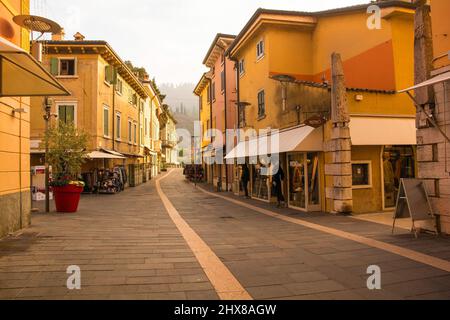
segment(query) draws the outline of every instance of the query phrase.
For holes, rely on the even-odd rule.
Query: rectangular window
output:
[[[135,122],[133,125],[133,130],[134,138],[133,142],[134,140],[134,144],[137,144],[137,125]]]
[[[103,133],[104,137],[109,137],[109,107],[105,105],[103,111]]]
[[[128,122],[128,140],[131,145],[132,142],[132,122],[130,119]]]
[[[113,80],[112,82],[112,66],[107,65],[106,67],[105,65],[105,75],[104,79],[106,83],[111,84],[112,84]]]
[[[264,42],[265,41],[261,40],[257,43],[257,59],[259,59],[263,57],[264,55]]]
[[[243,59],[239,61],[239,75],[242,76],[245,72],[245,60]]]
[[[67,124],[71,124],[76,125],[75,120],[75,115],[76,117],[75,110],[76,110],[75,105],[71,104],[61,104],[59,105],[58,106],[58,117],[59,121],[64,123]]]
[[[222,71],[221,74],[221,92],[223,93],[225,90],[225,71]]]
[[[211,90],[212,98],[213,103],[216,99],[215,90],[215,82],[214,83],[213,81]]]
[[[209,104],[211,101],[211,89],[209,86],[207,89],[207,103]]]
[[[121,139],[121,115],[122,114],[118,113],[116,115],[116,139],[119,140]]]
[[[265,104],[265,91],[263,90],[258,93],[258,117],[262,117],[265,116],[266,109]]]
[[[76,61],[73,57],[72,59],[60,59],[59,62],[59,75],[62,76],[75,76],[76,74]]]
[[[372,186],[372,178],[371,161],[358,161],[352,163],[352,178],[353,188],[356,189],[367,188],[371,188]]]
[[[144,143],[144,132],[143,127],[144,126],[140,125],[140,145],[143,145]]]
[[[199,110],[202,111],[203,109],[203,96],[200,96],[199,99]]]
[[[117,80],[116,90],[121,96],[123,93],[123,81],[120,79]]]
[[[145,136],[148,136],[148,121],[146,117],[145,120]]]

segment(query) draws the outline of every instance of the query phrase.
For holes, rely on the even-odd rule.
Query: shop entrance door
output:
[[[287,166],[289,168],[288,181],[288,195],[289,206],[303,211],[314,212],[321,211],[319,176],[319,157],[318,153],[294,153],[288,155],[287,160],[288,161]]]

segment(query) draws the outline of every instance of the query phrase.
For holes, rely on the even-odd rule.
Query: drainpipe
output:
[[[116,127],[115,118],[116,118],[115,111],[115,103],[116,85],[116,80],[113,84],[112,101],[112,141],[112,150],[116,152],[115,148],[116,130],[115,125]]]
[[[213,121],[212,110],[213,112],[212,103],[212,90],[212,79],[210,78],[208,78],[209,86],[209,97],[210,115],[210,132],[212,132],[213,126]],[[212,180],[214,183],[214,165],[212,164],[210,166],[211,168]],[[212,141],[212,137],[210,137],[211,143]]]
[[[235,115],[236,125],[236,129],[239,130],[240,128],[239,117],[240,107],[240,82],[239,65],[239,61],[235,58],[233,58],[228,54],[229,59],[235,63],[236,75],[236,96],[237,102]],[[234,159],[234,164],[236,168],[237,166],[237,159]],[[240,189],[239,187],[238,190],[238,195],[239,193]]]
[[[225,139],[224,138],[225,145],[225,150],[227,150],[227,123],[228,125],[227,118],[227,103],[228,105],[227,96],[227,60],[225,56],[224,59],[224,111]],[[229,180],[228,171],[228,166],[225,159],[225,170],[226,188],[227,193],[228,191],[228,184]]]

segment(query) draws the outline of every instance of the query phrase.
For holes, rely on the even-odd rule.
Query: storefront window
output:
[[[305,159],[305,154],[294,154],[288,156],[289,168],[289,203],[293,206],[299,208],[306,209],[306,205],[305,201],[306,197],[305,178],[305,165],[304,167]]]
[[[268,189],[269,178],[267,175],[263,175],[262,172],[267,170],[263,170],[264,166],[260,164],[258,164],[253,166],[252,195],[255,198],[260,199],[268,201],[269,199],[269,187]]]
[[[309,205],[320,205],[319,177],[319,157],[317,153],[308,153],[307,157],[308,173],[308,181],[309,189],[308,187],[309,195]]]
[[[401,178],[415,178],[415,166],[416,166],[413,146],[389,146],[384,148],[383,159],[384,185],[385,197],[385,207],[390,208],[395,207]]]

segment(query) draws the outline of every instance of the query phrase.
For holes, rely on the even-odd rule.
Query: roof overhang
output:
[[[26,51],[1,37],[0,38],[0,97],[41,96],[69,96],[70,94],[51,74],[44,69],[40,63],[36,60]]]
[[[61,40],[55,41],[50,41],[41,42],[45,45],[46,53],[49,54],[61,55],[88,54],[99,55],[109,64],[117,69],[119,75],[138,93],[141,98],[146,99],[149,95],[148,91],[141,82],[109,44],[105,41],[73,41]]]
[[[230,47],[229,49],[229,53],[232,58],[235,58],[235,55],[244,44],[260,29],[264,26],[269,25],[292,26],[308,30],[313,30],[317,24],[317,18],[309,14],[305,13],[296,15],[291,14],[287,15],[284,11],[279,13],[275,12],[268,12],[262,9],[258,10],[243,30],[237,37]]]
[[[208,85],[210,80],[209,74],[208,73],[204,73],[196,86],[194,90],[194,94],[198,96],[202,96],[201,95],[204,90]]]
[[[228,48],[233,42],[237,36],[225,34],[217,34],[215,38],[208,51],[208,52],[203,61],[203,64],[210,68],[212,68],[220,57],[225,54],[225,53]]]

